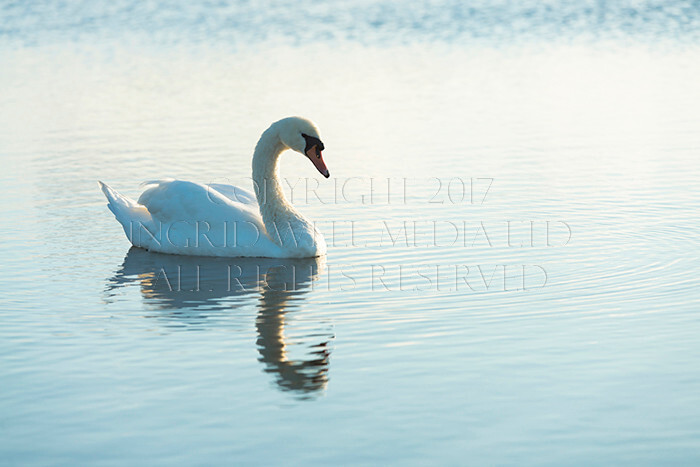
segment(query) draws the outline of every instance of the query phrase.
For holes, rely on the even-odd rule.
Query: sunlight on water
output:
[[[107,11],[84,9],[76,21],[70,4],[46,2],[54,17],[20,3],[1,6],[6,16],[0,59],[0,120],[3,303],[0,307],[0,459],[11,465],[33,463],[213,463],[226,459],[267,464],[284,458],[299,463],[355,462],[552,463],[692,462],[698,460],[698,362],[699,246],[700,50],[697,46],[698,9],[688,2],[544,3],[473,2],[470,8],[447,2],[407,10],[392,2],[367,2],[364,8],[321,2],[309,20],[321,20],[319,36],[278,22],[297,7],[284,2],[266,14],[247,4],[211,6],[219,15],[198,18],[199,8],[179,1],[170,6],[121,1]],[[137,199],[142,181],[169,177],[250,187],[250,156],[260,134],[271,122],[288,115],[306,115],[319,125],[332,178],[325,180],[296,153],[282,156],[285,196],[322,231],[330,249],[326,258],[295,260],[178,257],[131,248],[97,186],[98,179]]]

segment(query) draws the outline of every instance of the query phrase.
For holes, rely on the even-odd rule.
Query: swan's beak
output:
[[[322,157],[321,151],[314,145],[310,149],[306,151],[307,157],[312,161],[314,165],[317,169],[325,178],[329,178],[330,174]]]

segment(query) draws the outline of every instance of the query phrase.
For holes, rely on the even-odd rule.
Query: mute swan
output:
[[[320,152],[325,149],[315,125],[302,117],[289,117],[276,122],[263,132],[255,148],[252,164],[252,176],[256,194],[236,186],[217,184],[204,185],[197,183],[170,179],[145,182],[145,190],[136,202],[123,196],[104,183],[99,183],[109,202],[108,206],[122,226],[130,242],[135,246],[158,252],[186,255],[238,257],[305,258],[326,255],[326,244],[319,231],[286,201],[278,175],[278,157],[289,148],[306,156],[326,179],[330,175]]]

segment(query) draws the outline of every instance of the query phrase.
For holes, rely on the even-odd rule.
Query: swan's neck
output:
[[[262,219],[268,233],[276,231],[275,226],[287,225],[289,223],[303,218],[286,199],[284,195],[278,173],[278,162],[280,154],[288,148],[281,142],[274,125],[263,133],[255,148],[252,165],[252,177]]]

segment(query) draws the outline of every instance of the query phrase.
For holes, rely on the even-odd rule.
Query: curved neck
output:
[[[275,232],[274,223],[285,223],[301,217],[286,200],[278,175],[278,160],[281,153],[288,148],[281,141],[274,124],[262,134],[255,148],[252,165],[252,177],[262,219],[268,232]]]

